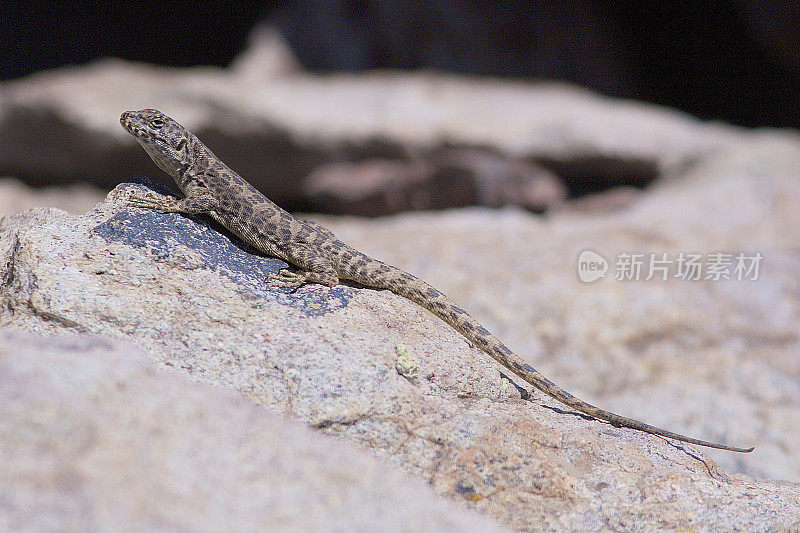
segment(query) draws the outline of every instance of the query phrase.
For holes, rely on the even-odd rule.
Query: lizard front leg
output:
[[[128,199],[128,206],[165,212],[182,213],[192,215],[206,214],[216,210],[219,206],[219,202],[209,191],[202,189],[197,189],[185,198],[179,199],[169,196],[159,194],[152,192],[145,195],[131,195]]]

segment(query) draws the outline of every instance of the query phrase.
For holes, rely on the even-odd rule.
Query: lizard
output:
[[[295,269],[284,268],[270,275],[267,281],[268,286],[297,288],[309,282],[334,287],[344,278],[366,287],[391,291],[421,306],[446,323],[492,358],[534,387],[575,410],[618,427],[624,427],[696,445],[743,453],[751,452],[755,447],[743,448],[689,437],[599,408],[576,397],[554,383],[517,355],[462,308],[437,289],[412,274],[366,255],[341,241],[328,228],[309,220],[296,218],[273,202],[222,162],[192,133],[175,120],[155,109],[122,112],[120,119],[122,127],[135,138],[157,166],[171,176],[185,197],[179,198],[153,193],[129,195],[126,204],[131,207],[191,215],[207,215],[260,252],[284,260]]]

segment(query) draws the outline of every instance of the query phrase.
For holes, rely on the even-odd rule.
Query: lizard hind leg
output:
[[[306,283],[318,283],[332,287],[339,283],[339,279],[334,272],[334,277],[316,272],[308,271],[292,271],[288,269],[282,269],[277,273],[270,274],[268,278],[268,285],[273,287],[292,288],[296,288],[301,286]]]
[[[339,283],[339,277],[331,262],[308,247],[302,246],[296,246],[289,249],[286,258],[289,262],[299,267],[299,271],[294,272],[284,268],[277,274],[271,274],[268,279],[269,285],[280,287],[298,287],[306,283],[317,283],[332,287]]]
[[[268,284],[270,287],[291,288],[295,288],[299,287],[307,282],[307,272],[294,272],[288,269],[282,269],[277,273],[271,273],[268,277]]]

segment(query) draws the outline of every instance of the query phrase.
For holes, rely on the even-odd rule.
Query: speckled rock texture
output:
[[[486,518],[460,510],[436,497],[430,489],[348,446],[262,410],[229,390],[195,383],[175,372],[159,369],[139,350],[127,344],[88,336],[71,335],[48,338],[0,330],[0,530],[12,531],[501,531]]]
[[[64,332],[85,332],[138,345],[155,363],[224,389],[234,389],[270,412],[279,413],[353,443],[432,486],[438,494],[517,529],[650,530],[657,528],[709,530],[740,528],[755,530],[791,529],[800,525],[800,488],[794,484],[756,479],[740,472],[782,479],[797,476],[797,458],[792,443],[797,433],[796,337],[798,253],[784,227],[796,213],[779,205],[796,195],[794,144],[768,138],[749,145],[768,172],[749,207],[734,211],[714,199],[724,192],[736,206],[754,192],[746,186],[756,168],[737,169],[737,151],[716,163],[719,177],[710,177],[711,166],[697,168],[694,177],[655,189],[633,209],[602,216],[542,219],[517,211],[470,210],[434,215],[411,215],[373,222],[340,220],[330,224],[345,240],[428,279],[456,298],[539,369],[590,401],[676,430],[758,448],[751,456],[713,452],[587,419],[536,392],[525,400],[521,383],[429,313],[392,293],[348,286],[269,290],[263,281],[283,263],[254,255],[199,219],[125,208],[123,199],[140,185],[121,185],[91,212],[76,217],[54,209],[29,211],[3,220],[0,230],[1,327],[48,335]],[[759,249],[766,257],[762,278],[754,282],[579,282],[574,269],[578,250],[590,244],[605,255],[632,249]]]

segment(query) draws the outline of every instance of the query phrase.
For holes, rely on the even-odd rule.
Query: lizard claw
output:
[[[293,272],[287,269],[281,269],[277,274],[271,273],[268,277],[268,284],[270,287],[291,288],[298,288],[306,282],[306,278],[305,274]]]

